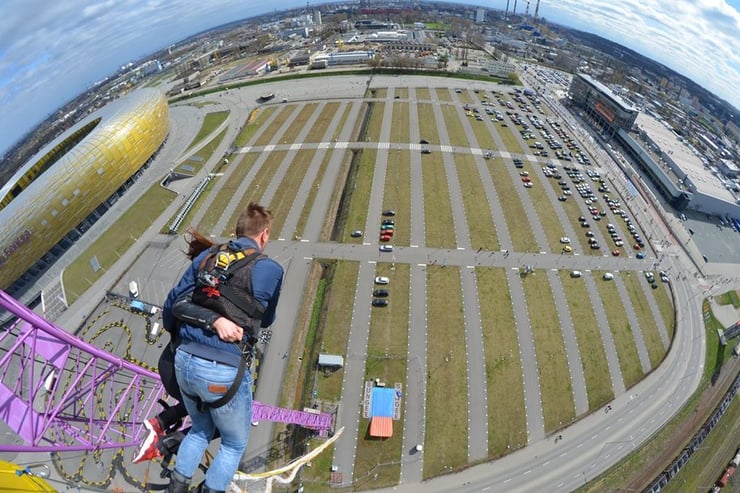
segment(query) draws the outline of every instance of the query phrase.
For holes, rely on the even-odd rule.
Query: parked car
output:
[[[570,277],[575,278],[579,278],[582,276],[582,272],[577,270],[575,270],[570,272]]]
[[[361,230],[355,230],[353,231],[352,231],[350,236],[353,238],[357,238],[362,237],[362,233],[363,234]]]
[[[387,235],[383,234],[379,238],[381,242],[386,242],[390,241],[391,237],[391,235]],[[391,251],[389,250],[383,250],[381,247],[381,251]],[[383,245],[386,246],[388,245]]]
[[[384,285],[390,284],[389,283],[389,278],[384,276],[376,276],[374,280],[375,284]]]
[[[389,300],[385,299],[374,298],[371,302],[372,306],[379,307],[384,307],[388,305],[388,301]]]
[[[560,239],[560,243],[563,244],[569,244],[571,242],[570,238],[566,237],[561,237]]]
[[[382,252],[392,252],[393,250],[393,246],[391,245],[386,244],[380,246],[379,249]]]
[[[609,272],[607,272],[602,275],[603,280],[613,280],[614,278],[613,274]]]
[[[396,212],[393,210],[384,210],[382,214],[384,216],[386,216],[391,217],[396,215]]]
[[[386,289],[381,289],[375,289],[373,292],[373,296],[376,297],[388,297],[389,293],[390,292]]]

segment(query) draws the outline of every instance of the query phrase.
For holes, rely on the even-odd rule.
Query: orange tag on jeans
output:
[[[227,392],[228,388],[227,386],[220,384],[209,384],[208,387],[208,391],[213,393],[217,393],[224,394]]]

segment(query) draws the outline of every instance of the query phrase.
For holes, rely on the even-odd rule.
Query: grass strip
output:
[[[279,144],[282,140],[280,130],[292,113],[287,106],[281,106],[273,108],[273,112],[277,112],[277,114],[261,134],[257,136],[252,145],[257,146],[265,146],[271,144]]]
[[[456,243],[450,198],[444,165],[440,152],[425,156],[422,168],[422,178],[423,184],[425,223],[425,243],[427,247],[438,248],[456,248]]]
[[[241,203],[246,204],[252,201],[261,203],[264,192],[270,184],[276,172],[288,151],[272,151],[260,168],[255,177],[252,183],[244,193],[242,197]],[[242,211],[242,207],[237,207],[233,212],[225,228],[220,234],[226,237],[230,236],[235,229],[238,217]]]
[[[625,278],[625,283],[632,307],[637,319],[648,354],[652,369],[657,367],[663,359],[667,351],[664,347],[658,331],[657,322],[653,316],[649,303],[653,303],[652,292],[646,298],[641,285],[645,280],[633,275]]]
[[[485,250],[497,251],[500,247],[490,211],[490,206],[473,156],[463,154],[454,156],[460,187],[464,192],[462,196],[471,244],[471,248],[481,248]]]
[[[597,286],[615,345],[622,375],[625,386],[628,389],[634,385],[642,378],[643,374],[632,330],[626,316],[623,302],[614,282],[610,283],[598,282]],[[623,278],[627,277],[634,274],[628,272],[622,272]]]
[[[423,103],[419,103],[416,105],[417,111],[417,119],[419,127],[419,134],[421,138],[428,141],[432,145],[440,143],[440,139],[437,128],[436,121],[436,116],[431,104]]]
[[[496,192],[505,218],[512,243],[511,247],[517,252],[538,252],[539,248],[531,232],[532,228],[528,217],[522,213],[524,207],[514,186],[523,187],[517,178],[516,184],[512,178],[511,173],[505,166],[513,168],[513,164],[509,163],[505,164],[501,158],[487,160],[486,163],[496,188]]]
[[[584,373],[589,406],[589,410],[595,410],[600,408],[615,397],[606,360],[606,354],[596,318],[585,283],[581,282],[577,279],[571,279],[568,273],[561,271],[560,276],[575,332]],[[602,272],[593,271],[596,282],[601,282]]]
[[[231,199],[235,194],[245,179],[247,174],[259,157],[258,153],[239,154],[238,159],[234,159],[228,166],[232,168],[231,172],[222,184],[219,190],[209,204],[207,209],[197,226],[198,230],[205,233],[209,233],[213,232],[217,223],[223,214]],[[220,177],[214,179],[209,185],[217,183],[216,180],[221,180],[225,178]]]
[[[460,276],[460,269],[452,267],[428,266],[427,271],[427,286],[445,286],[445,289],[429,289],[427,293],[428,308],[427,347],[427,391],[423,477],[426,479],[467,465],[468,432],[466,362],[464,323]]]
[[[288,232],[282,231],[285,220],[290,211],[296,197],[296,193],[306,177],[306,173],[316,153],[316,149],[306,149],[297,151],[282,179],[270,203],[270,209],[275,211],[272,228],[273,234],[283,237],[291,237],[293,232]]]
[[[249,115],[246,123],[233,143],[237,147],[245,147],[250,141],[263,122],[265,122],[275,110],[274,106],[266,108],[261,108],[253,110]]]
[[[318,171],[313,179],[307,198],[298,220],[295,233],[290,236],[294,239],[304,236],[305,227],[314,203],[319,192],[320,192],[319,187],[327,168],[328,163],[332,156],[325,154],[319,167]],[[285,232],[287,237],[288,232]]]
[[[411,211],[411,190],[410,163],[409,151],[403,150],[390,150],[387,165],[383,202],[383,209],[395,210],[397,214],[395,219],[393,243],[397,245],[410,245]]]
[[[488,434],[489,456],[497,458],[527,446],[527,432],[522,375],[512,302],[505,272],[501,269],[477,268],[476,272],[484,346],[488,404]]]
[[[315,120],[313,125],[306,136],[304,142],[316,143],[321,142],[325,135],[331,122],[341,105],[339,102],[329,102],[322,108],[320,116]]]
[[[116,261],[125,253],[176,198],[177,194],[163,188],[158,183],[151,186],[134,205],[130,207],[95,241],[64,270],[62,280],[68,304],[72,304],[113,266]],[[94,257],[101,269],[94,273],[91,262]]]
[[[662,320],[665,326],[669,341],[672,341],[675,334],[675,311],[669,285],[662,283],[662,285],[659,289],[653,290],[653,295],[657,306],[661,314]]]
[[[318,103],[310,103],[304,105],[299,111],[297,116],[291,118],[289,127],[286,130],[282,137],[283,142],[291,144],[298,142],[298,135],[305,130],[309,120],[318,107]]]
[[[459,118],[458,110],[453,105],[441,104],[441,109],[449,141],[444,143],[454,146],[465,147],[467,148],[471,146],[466,133]]]
[[[410,108],[408,102],[399,102],[393,104],[393,112],[390,135],[390,141],[398,144],[410,143],[410,117],[409,112]]]
[[[211,135],[228,117],[230,113],[229,111],[220,111],[208,113],[204,116],[204,119],[200,129],[187,148],[186,152],[204,139]]]
[[[409,309],[408,301],[409,285],[409,265],[400,264],[393,267],[388,263],[377,264],[377,275],[387,276],[393,280],[387,289],[392,293],[389,299],[389,306],[385,308],[373,308],[368,341],[365,379],[370,380],[378,378],[391,388],[397,383],[403,384],[406,376]],[[355,486],[378,488],[396,485],[400,478],[400,465],[403,451],[402,447],[403,433],[402,421],[393,421],[394,432],[392,437],[384,439],[369,437],[370,420],[361,417],[357,445],[354,474]]]
[[[536,353],[540,385],[540,390],[546,433],[560,429],[574,420],[575,412],[572,387],[565,348],[557,311],[546,271],[536,270],[524,277],[522,283],[529,310],[529,317]]]
[[[376,143],[380,142],[380,135],[383,124],[384,114],[386,106],[384,102],[376,102],[373,107],[370,119],[366,128],[366,132],[365,141],[368,142]]]

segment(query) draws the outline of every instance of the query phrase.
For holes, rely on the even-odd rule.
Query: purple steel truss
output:
[[[55,326],[0,290],[0,307],[12,313],[17,318],[7,330],[0,331],[0,417],[25,443],[21,445],[0,444],[0,450],[13,452],[80,451],[138,446],[145,432],[142,422],[158,412],[158,400],[165,395],[158,374],[98,348]],[[329,430],[333,423],[333,416],[279,408],[254,401],[253,419],[296,424],[318,430]]]

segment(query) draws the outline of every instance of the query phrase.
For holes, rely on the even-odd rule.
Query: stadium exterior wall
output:
[[[6,289],[41,259],[57,243],[76,227],[144,165],[161,146],[168,134],[169,128],[168,104],[165,95],[156,89],[147,88],[135,91],[94,112],[44,148],[18,171],[0,191],[0,222],[3,226],[3,233],[0,237],[0,289]]]

